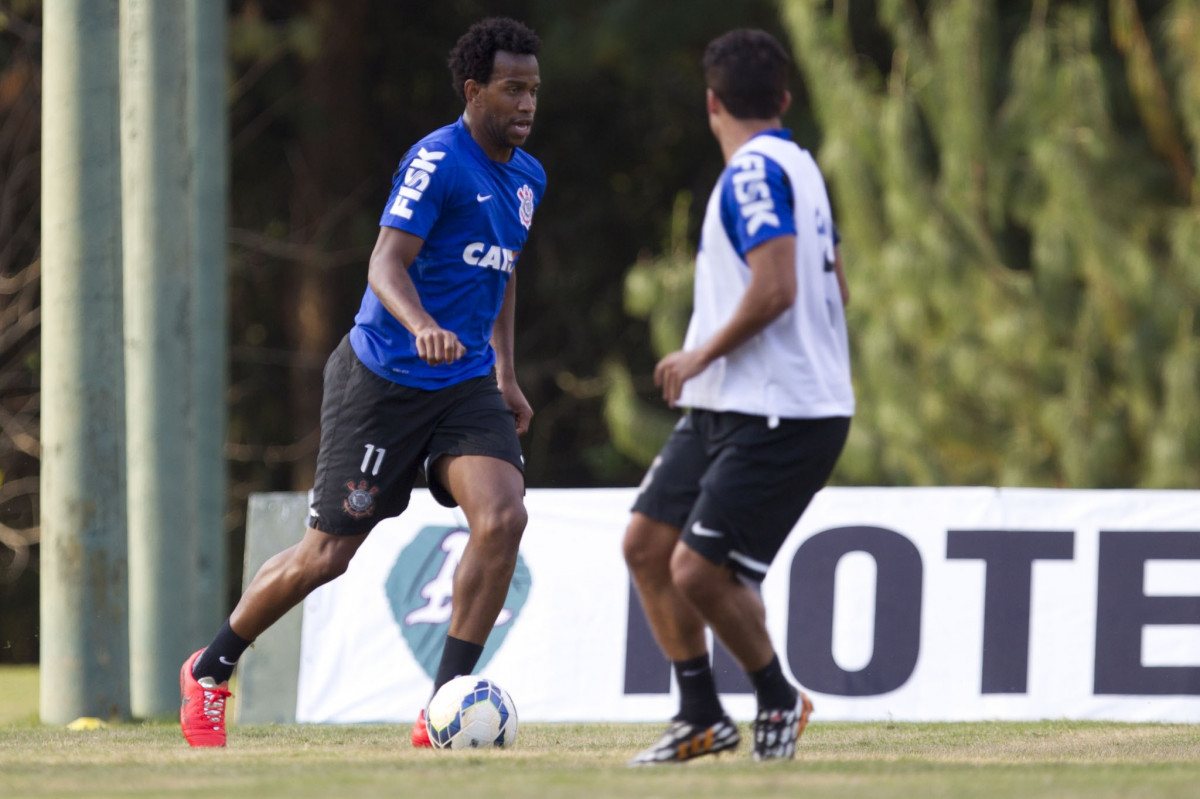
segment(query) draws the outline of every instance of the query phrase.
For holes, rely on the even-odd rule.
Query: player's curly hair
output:
[[[703,58],[705,81],[732,116],[741,119],[772,119],[780,114],[786,90],[787,72],[791,59],[784,47],[766,31],[753,29],[736,29],[710,41]]]
[[[453,86],[459,97],[465,101],[464,83],[469,79],[485,84],[489,82],[492,75],[495,56],[499,50],[520,55],[537,55],[542,42],[533,31],[522,23],[509,18],[491,17],[475,23],[459,39],[450,53],[449,60]]]

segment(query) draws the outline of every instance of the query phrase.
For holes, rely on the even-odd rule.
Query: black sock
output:
[[[237,661],[252,642],[239,637],[231,628],[228,618],[213,640],[197,659],[193,665],[192,673],[194,678],[211,677],[219,684],[228,681],[232,675]]]
[[[781,664],[776,654],[764,668],[749,675],[755,690],[759,710],[770,709],[791,708],[796,704],[797,692],[783,673]]]
[[[442,655],[435,678],[433,690],[434,694],[446,683],[458,676],[471,674],[482,654],[483,645],[473,643],[453,637],[447,636]]]
[[[680,690],[680,710],[676,719],[699,725],[708,725],[721,719],[725,714],[718,697],[708,653],[684,661],[672,661],[677,683]]]

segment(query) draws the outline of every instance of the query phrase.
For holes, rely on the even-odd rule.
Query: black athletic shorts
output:
[[[328,533],[352,535],[368,533],[379,520],[398,515],[406,508],[419,471],[424,467],[430,491],[440,504],[453,508],[457,504],[447,490],[429,474],[431,464],[441,455],[486,455],[510,462],[523,473],[524,464],[513,412],[505,405],[493,373],[441,389],[425,390],[397,384],[374,373],[359,360],[346,336],[330,356],[325,367],[320,444],[308,525]]]
[[[755,584],[761,582],[774,558],[816,492],[826,484],[844,445],[850,426],[850,418],[780,419],[773,428],[766,417],[694,409],[682,418],[644,478],[632,510],[682,530],[681,541],[714,564],[726,565]]]

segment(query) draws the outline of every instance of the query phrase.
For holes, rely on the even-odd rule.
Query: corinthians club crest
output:
[[[519,214],[521,223],[527,230],[531,227],[534,209],[534,195],[532,190],[528,184],[524,184],[521,188],[517,190],[517,196],[520,202],[519,209]]]
[[[351,480],[345,484],[349,492],[343,503],[343,510],[353,518],[362,518],[372,515],[375,509],[375,495],[379,492],[379,487],[369,486],[366,480],[360,480],[357,485]]]

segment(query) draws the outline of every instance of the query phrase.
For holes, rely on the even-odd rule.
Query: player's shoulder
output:
[[[730,203],[730,197],[748,198],[753,193],[739,192],[737,187],[760,181],[764,182],[783,196],[790,192],[790,185],[821,179],[820,170],[811,154],[782,131],[773,131],[766,134],[759,134],[743,144],[732,156],[721,175],[719,185],[723,198]]]
[[[458,146],[457,123],[453,123],[437,129],[429,133],[416,142],[404,155],[401,163],[410,163],[418,160],[435,165],[439,168],[457,166],[461,159],[460,147]]]
[[[746,143],[739,153],[753,153],[762,157],[768,172],[781,172],[793,177],[802,176],[806,179],[821,176],[821,172],[812,153],[787,135],[760,135]]]

